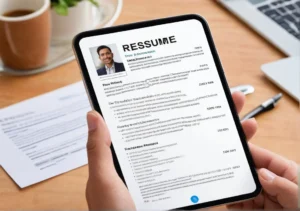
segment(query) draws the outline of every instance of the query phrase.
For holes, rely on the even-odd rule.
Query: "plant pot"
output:
[[[52,28],[52,44],[55,45],[70,43],[74,36],[83,31],[90,30],[96,27],[101,20],[101,10],[89,2],[87,1],[81,1],[76,6],[68,8],[68,15],[66,16],[59,15],[51,8]]]

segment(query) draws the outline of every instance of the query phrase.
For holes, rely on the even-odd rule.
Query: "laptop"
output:
[[[219,3],[237,16],[279,49],[288,56],[292,57],[294,58],[280,60],[273,63],[263,65],[262,70],[269,79],[282,88],[293,97],[300,102],[300,56],[300,31],[300,0],[218,0]],[[287,77],[283,81],[281,77]]]

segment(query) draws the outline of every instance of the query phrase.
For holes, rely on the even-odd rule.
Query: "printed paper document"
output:
[[[1,165],[16,183],[22,188],[44,180],[84,165],[87,163],[86,148],[87,133],[86,114],[91,109],[82,81],[25,101],[0,110],[0,157]]]

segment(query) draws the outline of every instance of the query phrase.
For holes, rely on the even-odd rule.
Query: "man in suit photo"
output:
[[[99,58],[105,66],[97,70],[97,72],[99,76],[104,75],[112,74],[125,71],[125,69],[123,63],[118,63],[113,60],[113,56],[114,56],[111,50],[108,46],[102,45],[97,48],[97,52],[99,56]]]

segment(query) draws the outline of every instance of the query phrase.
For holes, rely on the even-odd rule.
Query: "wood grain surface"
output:
[[[259,67],[265,63],[277,60],[285,56],[252,30],[219,5],[214,0],[161,0],[157,1],[143,0],[124,0],[123,10],[115,25],[116,25],[177,15],[193,13],[199,14],[206,18],[209,24],[230,86],[245,84],[252,84],[255,88],[255,93],[247,96],[247,101],[242,114],[256,106],[281,91],[264,77]],[[85,186],[88,176],[87,165],[48,180],[24,189],[20,190],[0,166],[0,210],[86,210],[87,206],[85,198]],[[252,142],[300,163],[299,107],[297,102],[284,93],[284,97],[275,109],[258,117],[257,119],[259,127],[258,131]],[[79,69],[77,62],[73,61],[47,72],[32,76],[16,77],[0,75],[0,109],[24,100],[81,80]]]

